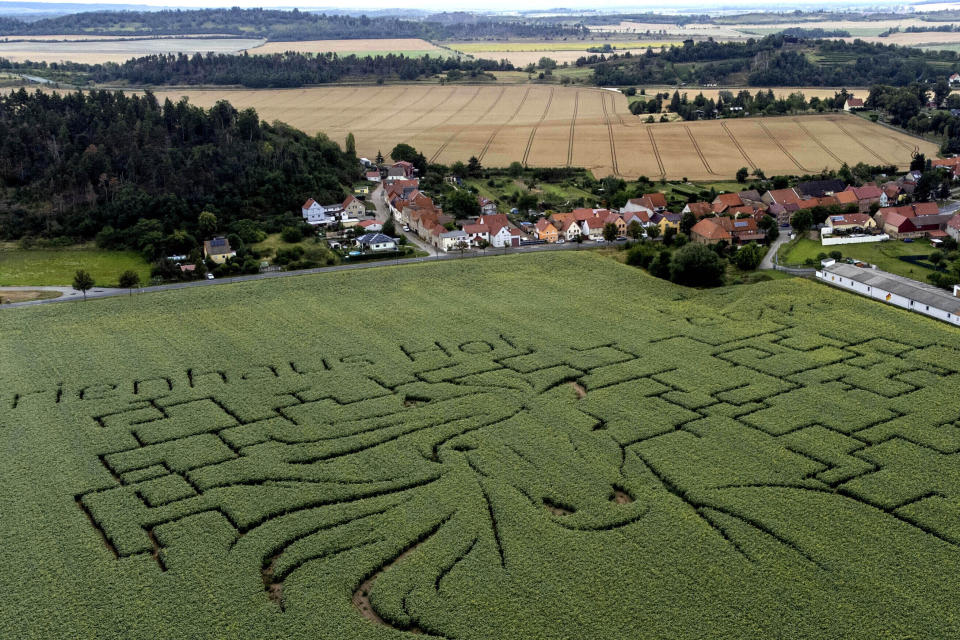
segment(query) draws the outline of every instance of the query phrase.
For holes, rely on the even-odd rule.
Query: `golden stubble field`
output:
[[[854,116],[840,113],[778,118],[758,118],[647,124],[628,112],[626,98],[618,92],[596,89],[535,85],[455,86],[391,85],[270,90],[157,90],[158,99],[188,97],[192,103],[207,107],[224,98],[239,108],[254,107],[265,121],[281,120],[311,133],[322,132],[342,144],[348,132],[354,133],[359,154],[373,158],[379,150],[386,154],[399,141],[413,145],[432,161],[447,164],[477,156],[485,166],[506,166],[515,161],[539,167],[584,166],[599,176],[612,174],[698,180],[730,179],[740,167],[761,168],[767,175],[817,172],[824,168],[837,168],[843,163],[894,164],[906,168],[915,149],[934,156],[937,146]]]
[[[238,53],[264,44],[264,39],[242,38],[206,38],[190,37],[170,38],[164,37],[139,39],[95,38],[58,41],[52,39],[0,42],[0,57],[16,62],[32,61],[49,63],[68,61],[79,63],[94,64],[112,62],[121,63],[133,58],[156,54],[179,53]]]

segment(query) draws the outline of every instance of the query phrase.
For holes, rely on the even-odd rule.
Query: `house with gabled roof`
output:
[[[945,228],[946,233],[955,240],[960,241],[960,214],[955,214],[948,222]]]
[[[849,193],[852,192],[856,198],[860,211],[865,212],[869,211],[871,205],[875,203],[879,204],[883,191],[875,184],[869,183],[859,187],[850,186],[844,191]]]
[[[203,248],[204,250],[204,258],[209,259],[218,264],[222,264],[226,262],[228,258],[236,256],[236,251],[232,249],[226,237],[218,236],[204,242]]]
[[[770,190],[763,194],[762,201],[768,205],[777,204],[784,205],[790,203],[797,203],[803,199],[793,188],[785,188],[784,189]]]
[[[846,100],[844,104],[844,111],[851,112],[849,111],[861,110],[865,108],[863,99],[850,96]]]
[[[605,224],[605,220],[598,218],[591,218],[581,221],[582,235],[594,241],[603,238],[603,231]]]
[[[805,198],[821,198],[827,196],[831,196],[846,189],[847,185],[843,180],[837,179],[825,179],[823,180],[815,180],[800,182],[795,189],[799,194]]]
[[[548,243],[555,243],[559,236],[559,231],[553,223],[547,219],[542,217],[538,220],[534,226],[535,231],[534,232],[537,238]]]
[[[313,198],[309,198],[302,206],[301,210],[304,221],[311,225],[320,226],[329,224],[333,219],[327,212],[326,208],[318,203]]]
[[[582,234],[582,228],[579,222],[572,218],[567,218],[562,224],[559,230],[563,238],[567,241],[573,241]]]
[[[481,213],[486,214],[497,214],[497,204],[493,201],[485,197],[477,195],[478,203],[480,207]]]
[[[728,208],[744,206],[744,202],[738,193],[720,193],[711,204],[712,206],[712,211],[716,213],[724,213]]]
[[[693,202],[687,204],[682,211],[683,214],[691,213],[698,219],[709,216],[713,216],[714,212],[712,203],[706,202]]]
[[[703,218],[696,223],[691,229],[690,235],[691,241],[701,244],[713,245],[723,241],[730,243],[732,240],[732,234],[728,231],[720,220],[716,218]]]
[[[855,229],[876,229],[877,225],[874,219],[867,214],[863,213],[850,213],[844,214],[828,216],[825,222],[828,229],[832,231],[849,231]]]

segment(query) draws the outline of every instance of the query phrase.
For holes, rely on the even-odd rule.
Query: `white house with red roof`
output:
[[[380,222],[376,220],[371,219],[369,220],[363,220],[356,225],[361,228],[366,232],[378,232],[382,231],[383,226]]]
[[[333,221],[326,208],[318,203],[311,197],[301,206],[302,216],[307,223],[313,225],[326,225]]]
[[[861,110],[865,108],[864,102],[862,99],[849,96],[844,104],[844,111],[850,112],[856,110]]]

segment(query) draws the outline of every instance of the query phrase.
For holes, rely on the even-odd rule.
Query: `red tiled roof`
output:
[[[855,204],[858,202],[856,194],[848,189],[848,190],[835,194],[835,198],[839,204]]]
[[[308,209],[313,206],[316,202],[313,198],[309,198],[303,205],[302,208],[304,209]]]
[[[731,233],[725,229],[719,218],[703,218],[691,228],[691,234],[712,240],[728,240],[732,239]]]
[[[742,199],[738,193],[724,193],[717,196],[713,202],[713,204],[721,204],[727,207],[738,207],[744,204]]]
[[[856,108],[864,106],[864,102],[861,98],[847,97],[847,105],[851,108]]]
[[[786,189],[772,190],[768,192],[771,198],[776,202],[782,204],[798,202],[801,200],[800,196],[791,187]]]
[[[938,206],[935,202],[923,202],[921,203],[917,203],[913,205],[915,216],[936,215],[940,213]]]
[[[465,224],[462,229],[466,233],[471,235],[488,233],[489,229],[488,225],[482,224]]]
[[[713,213],[712,204],[707,202],[694,202],[688,204],[689,211],[694,214],[698,219],[709,215]]]
[[[648,198],[652,202],[655,207],[666,208],[667,206],[667,202],[664,194],[659,192],[644,194],[644,197]]]

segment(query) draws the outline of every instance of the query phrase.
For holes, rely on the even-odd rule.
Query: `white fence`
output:
[[[832,237],[824,235],[821,239],[822,246],[826,246],[880,242],[890,239],[890,236],[886,234],[878,235],[864,235],[842,236]]]

